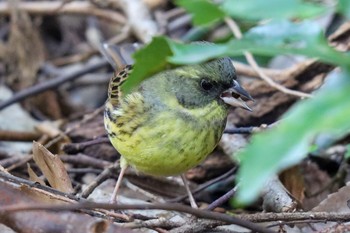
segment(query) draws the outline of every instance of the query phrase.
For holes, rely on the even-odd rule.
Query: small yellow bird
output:
[[[192,206],[196,207],[195,203],[187,184],[182,173],[202,162],[214,149],[222,136],[226,123],[229,106],[236,106],[252,111],[246,104],[244,100],[253,100],[251,96],[237,83],[235,70],[229,58],[221,58],[207,63],[180,67],[175,69],[163,71],[145,80],[130,94],[122,95],[120,87],[127,78],[133,67],[128,65],[121,71],[113,76],[109,83],[108,98],[105,107],[104,122],[111,142],[121,155],[121,171],[111,200],[114,202],[123,176],[126,169],[129,165],[146,174],[157,176],[163,176],[182,175],[183,180]],[[105,49],[111,49],[107,45]]]

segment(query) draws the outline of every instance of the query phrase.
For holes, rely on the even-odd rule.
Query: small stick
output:
[[[0,130],[0,141],[30,141],[37,140],[41,137],[40,133],[36,132],[25,132],[21,131],[5,130]]]
[[[98,175],[94,181],[90,183],[86,189],[84,189],[80,196],[83,198],[87,198],[93,191],[96,187],[97,187],[103,182],[110,177],[112,173],[115,169],[119,168],[119,162],[117,163],[115,163],[111,166],[105,169]]]
[[[23,90],[14,94],[11,98],[0,103],[0,110],[1,110],[7,107],[28,97],[31,96],[35,95],[47,90],[56,88],[61,85],[67,82],[72,81],[78,78],[87,73],[89,73],[105,66],[108,64],[106,60],[100,60],[100,61],[93,64],[89,65],[82,69],[72,73],[58,77],[54,79],[44,82]]]

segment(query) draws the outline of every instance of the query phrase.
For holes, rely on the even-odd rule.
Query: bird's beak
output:
[[[254,100],[246,90],[241,87],[239,83],[235,80],[234,81],[233,86],[222,93],[221,98],[225,103],[235,107],[239,107],[245,109],[249,111],[252,111],[252,109],[247,105],[245,101],[249,100],[254,101]]]

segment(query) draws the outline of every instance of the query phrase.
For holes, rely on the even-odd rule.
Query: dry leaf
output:
[[[29,163],[27,163],[27,169],[29,176],[29,180],[34,181],[32,182],[37,182],[44,186],[46,186],[45,182],[39,177],[37,175],[32,169]]]
[[[350,213],[349,201],[350,199],[350,182],[348,182],[345,186],[341,188],[336,192],[331,194],[319,204],[319,205],[312,209],[312,211],[323,212],[347,213]]]
[[[45,51],[44,44],[40,35],[38,27],[33,23],[31,18],[28,13],[22,10],[17,7],[18,1],[8,1],[11,12],[11,20],[9,36],[5,51],[3,52],[6,59],[3,60],[7,68],[8,73],[4,76],[8,84],[16,90],[26,88],[33,85],[37,79],[37,72],[43,63],[45,55]]]
[[[297,165],[283,171],[279,176],[280,179],[286,189],[290,192],[293,197],[297,199],[300,203],[302,203],[305,197],[305,188],[304,179],[301,173],[299,165]]]
[[[65,168],[63,163],[57,155],[54,155],[49,151],[42,145],[34,141],[33,144],[33,158],[35,162],[43,173],[52,187],[60,191],[68,193],[72,193],[73,191],[72,184],[67,172]]]

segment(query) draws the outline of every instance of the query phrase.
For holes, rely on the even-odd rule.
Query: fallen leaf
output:
[[[319,205],[312,209],[312,211],[323,212],[345,213],[350,213],[350,182],[348,182],[345,186],[341,188],[336,192],[331,194],[319,204]]]
[[[68,193],[72,193],[73,189],[72,184],[65,167],[63,163],[57,155],[54,155],[49,151],[42,145],[34,141],[33,144],[33,158],[35,162],[43,173],[52,187],[60,191]]]
[[[39,177],[37,175],[32,169],[29,163],[27,163],[27,169],[29,176],[29,180],[34,181],[32,182],[37,182],[44,186],[46,185],[44,181]]]

